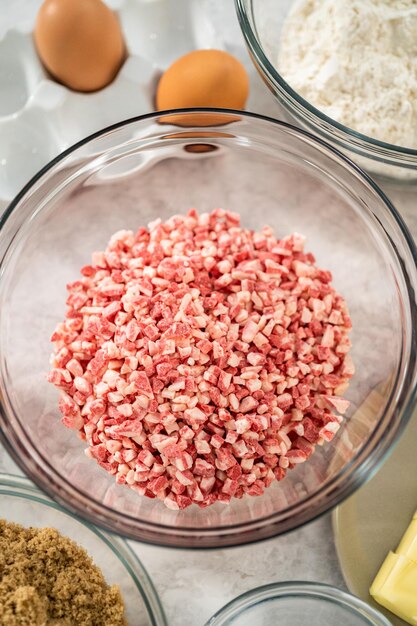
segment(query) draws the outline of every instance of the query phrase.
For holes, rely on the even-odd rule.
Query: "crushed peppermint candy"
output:
[[[313,255],[304,251],[304,237],[297,233],[278,240],[268,226],[257,232],[241,228],[239,215],[219,209],[199,215],[196,210],[152,223],[136,232],[120,231],[113,235],[105,252],[94,252],[91,265],[83,266],[80,279],[68,285],[68,312],[51,337],[55,348],[48,380],[61,390],[59,405],[65,426],[77,430],[88,445],[86,453],[123,484],[148,497],[161,499],[172,510],[184,509],[194,503],[201,507],[249,495],[261,495],[272,482],[282,480],[288,470],[307,460],[319,445],[332,440],[350,403],[342,397],[355,370],[349,353],[351,323],[345,301],[331,286],[331,272],[317,268]]]

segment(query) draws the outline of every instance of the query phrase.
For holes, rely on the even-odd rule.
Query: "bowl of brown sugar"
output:
[[[115,626],[166,626],[166,621],[158,596],[142,564],[124,540],[101,531],[93,526],[81,521],[63,509],[38,490],[27,479],[0,473],[0,623],[4,626],[98,626],[104,624]]]

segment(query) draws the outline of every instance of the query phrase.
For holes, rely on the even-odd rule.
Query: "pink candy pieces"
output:
[[[287,470],[308,459],[315,447],[333,439],[349,403],[341,397],[354,371],[349,355],[351,323],[345,302],[330,286],[331,274],[316,267],[313,255],[304,252],[304,238],[295,234],[278,241],[268,226],[258,233],[240,228],[238,216],[219,209],[200,216],[194,209],[184,216],[174,216],[164,223],[157,221],[136,233],[121,231],[112,236],[106,251],[93,254],[93,265],[82,268],[82,278],[68,286],[67,317],[56,329],[52,338],[56,346],[49,381],[62,390],[60,407],[65,425],[78,431],[89,447],[87,453],[122,483],[144,495],[162,500],[170,509],[180,510],[194,503],[202,507],[248,495],[261,495],[266,487],[285,476]]]

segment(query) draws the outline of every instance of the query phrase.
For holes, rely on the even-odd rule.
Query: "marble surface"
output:
[[[330,583],[340,587],[345,587],[338,563],[333,541],[330,514],[290,534],[253,545],[225,550],[201,551],[189,551],[168,549],[131,542],[133,548],[147,569],[159,593],[166,612],[169,626],[203,626],[210,616],[227,602],[242,593],[257,586],[281,580],[307,580]],[[277,117],[277,107],[273,99],[253,68],[247,54],[235,15],[232,1],[206,0],[214,23],[225,42],[227,48],[244,62],[249,72],[251,81],[251,95],[248,108],[253,111]],[[384,189],[400,211],[415,237],[417,232],[416,192],[390,188]],[[7,22],[12,24],[30,7],[31,13],[36,0],[14,0],[13,4],[5,0],[0,0],[0,21],[2,28]],[[0,471],[19,473],[21,472],[0,446]]]

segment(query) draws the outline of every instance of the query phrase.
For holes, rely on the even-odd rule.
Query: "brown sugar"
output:
[[[126,622],[123,601],[118,587],[108,585],[99,569],[85,550],[53,528],[28,528],[0,519],[0,625],[5,626],[104,626],[126,626]]]

